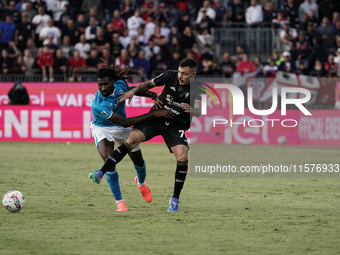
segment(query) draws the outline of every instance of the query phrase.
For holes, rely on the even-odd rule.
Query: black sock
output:
[[[179,199],[179,198],[181,191],[183,188],[187,173],[188,167],[188,161],[183,162],[177,161],[177,166],[175,175],[175,179],[174,192],[173,197]]]
[[[119,163],[126,155],[127,153],[131,151],[131,148],[128,143],[127,144],[125,140],[124,143],[117,147],[111,155],[106,161],[104,165],[101,169],[102,173],[104,174],[111,169],[115,169],[115,165]]]

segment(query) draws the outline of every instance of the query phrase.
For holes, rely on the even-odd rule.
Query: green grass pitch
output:
[[[16,189],[22,192],[26,198],[26,207],[18,213],[10,213],[4,209],[0,209],[0,254],[100,254],[144,254],[243,254],[339,254],[340,248],[340,206],[339,179],[247,179],[187,178],[182,195],[178,213],[167,213],[168,202],[173,190],[174,173],[176,161],[164,144],[142,144],[142,151],[147,163],[147,183],[153,193],[153,201],[149,204],[144,201],[133,181],[135,171],[130,160],[126,157],[118,166],[123,197],[129,212],[117,212],[114,199],[105,180],[99,185],[92,184],[87,177],[88,173],[101,166],[102,162],[93,144],[37,143],[0,143],[0,192],[3,196],[8,190]],[[273,158],[278,152],[286,156],[299,154],[301,158],[308,157],[306,152],[312,149],[314,161],[340,160],[340,148],[273,147],[257,146],[228,146],[226,153],[231,161],[241,149],[247,156],[248,164],[255,150]]]

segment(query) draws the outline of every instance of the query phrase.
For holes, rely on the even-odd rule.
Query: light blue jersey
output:
[[[118,104],[118,97],[122,96],[118,94],[127,92],[127,86],[126,82],[122,80],[119,80],[114,83],[114,90],[112,94],[105,98],[99,90],[94,94],[91,104],[92,113],[93,115],[93,119],[92,123],[93,125],[101,127],[117,126],[119,125],[108,120],[112,116],[113,112],[119,114],[125,118],[126,118],[125,105],[125,101]]]

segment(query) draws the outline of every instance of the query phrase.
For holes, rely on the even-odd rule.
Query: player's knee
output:
[[[130,145],[131,149],[134,149],[138,144],[137,139],[135,137],[131,136],[125,141]]]
[[[141,140],[138,136],[138,134],[133,131],[130,134],[130,135],[126,141],[130,146],[132,150],[133,149],[137,146],[138,146],[141,141]]]
[[[176,157],[177,161],[182,162],[188,161],[188,154],[186,153],[182,153]]]

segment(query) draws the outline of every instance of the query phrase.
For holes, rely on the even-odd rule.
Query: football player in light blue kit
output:
[[[126,118],[125,106],[125,102],[118,103],[118,97],[123,93],[130,89],[126,82],[132,80],[128,73],[128,70],[122,71],[115,65],[112,65],[108,68],[99,69],[97,76],[98,90],[93,97],[91,105],[93,120],[91,124],[91,131],[98,151],[103,160],[106,161],[114,151],[114,143],[117,142],[121,144],[129,137],[132,125],[136,125],[156,117],[163,117],[172,118],[173,114],[167,110],[160,110],[148,113],[143,115],[130,118]],[[152,202],[152,193],[144,182],[146,175],[146,166],[139,146],[133,149],[129,155],[134,164],[137,175],[135,178],[135,182],[139,188],[146,202]],[[112,169],[104,175],[109,185],[117,204],[117,211],[127,211],[125,203],[122,197],[118,177],[117,169]],[[149,92],[138,95],[157,99],[157,94],[153,92]]]

